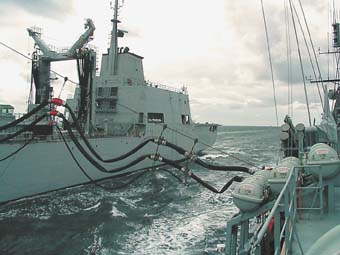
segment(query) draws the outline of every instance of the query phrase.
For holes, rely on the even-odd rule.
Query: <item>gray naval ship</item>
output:
[[[287,115],[280,130],[281,149],[279,162],[273,167],[264,167],[239,183],[231,193],[234,203],[240,211],[227,222],[225,242],[206,249],[206,254],[225,254],[229,255],[240,254],[276,255],[283,254],[333,255],[340,254],[340,161],[339,157],[340,149],[340,96],[339,61],[336,61],[334,78],[323,79],[320,71],[311,82],[321,85],[324,96],[320,92],[320,100],[323,101],[321,122],[318,124],[312,123],[308,107],[308,97],[306,97],[309,121],[309,127],[302,124],[294,125],[292,119]],[[334,16],[332,27],[333,51],[328,50],[325,54],[334,54],[339,57],[340,47],[340,25]],[[298,19],[303,20],[296,10],[293,1],[288,2],[288,17],[294,17],[289,22],[293,22]],[[263,2],[261,1],[265,26],[266,22]],[[302,5],[299,13],[304,13]],[[327,90],[327,84],[331,86],[331,90]],[[268,48],[270,59],[270,46]]]
[[[163,159],[180,160],[184,157],[165,145],[178,146],[192,153],[198,153],[215,143],[217,132],[217,124],[199,124],[194,122],[191,117],[188,93],[186,88],[176,89],[146,81],[143,72],[143,57],[131,52],[128,47],[118,47],[118,39],[128,32],[118,29],[118,17],[119,1],[115,0],[113,8],[112,28],[110,46],[106,54],[102,55],[100,71],[98,76],[96,51],[87,44],[92,38],[95,27],[91,19],[87,19],[85,26],[86,30],[71,48],[58,51],[47,45],[41,37],[41,30],[31,27],[28,32],[35,42],[36,48],[32,56],[32,90],[27,114],[17,116],[12,105],[0,105],[0,203],[2,203],[87,183],[93,183],[100,186],[98,181],[110,178],[126,176],[145,172],[165,164]],[[72,99],[65,101],[53,97],[51,62],[76,60],[79,82]],[[92,151],[97,159],[90,158]],[[64,76],[64,84],[70,81]],[[101,161],[101,166],[96,160]]]

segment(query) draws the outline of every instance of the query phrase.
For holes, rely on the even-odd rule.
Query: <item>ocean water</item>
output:
[[[222,194],[215,194],[189,179],[183,184],[166,172],[153,172],[125,188],[112,192],[108,192],[92,185],[85,186],[52,193],[32,199],[27,199],[0,207],[0,255],[19,254],[88,254],[92,255],[121,254],[204,254],[204,250],[208,247],[213,247],[225,240],[225,230],[227,221],[239,210],[232,204],[231,192],[234,186]],[[279,150],[278,129],[271,127],[220,127],[215,145],[218,150],[208,149],[201,158],[211,163],[230,165],[249,165],[234,158],[238,158],[251,163],[257,166],[272,165],[277,161]],[[196,166],[191,166],[192,171],[215,187],[220,189],[235,173],[208,171]],[[234,155],[230,157],[220,151]],[[184,180],[183,175],[177,174]]]

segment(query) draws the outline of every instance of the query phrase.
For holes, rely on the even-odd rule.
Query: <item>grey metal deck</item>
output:
[[[334,211],[330,210],[330,212],[324,212],[321,216],[319,211],[315,211],[313,212],[309,211],[305,211],[301,213],[301,217],[299,217],[296,225],[297,233],[299,239],[304,253],[308,252],[309,248],[323,235],[334,227],[340,224],[340,187],[334,187]],[[293,247],[294,255],[302,254],[299,248],[296,237],[293,242]]]

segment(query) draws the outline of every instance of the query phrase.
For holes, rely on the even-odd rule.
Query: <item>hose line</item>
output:
[[[216,188],[212,186],[208,183],[196,175],[191,171],[187,169],[186,169],[179,164],[173,161],[163,157],[160,157],[161,161],[166,163],[183,172],[188,173],[189,177],[190,177],[198,183],[211,191],[215,193],[220,194],[224,192],[230,187],[233,182],[241,182],[243,179],[243,177],[237,176],[235,176],[231,179],[223,186],[221,190],[217,190]]]
[[[0,126],[0,131],[7,129],[11,127],[13,127],[30,117],[41,110],[42,109],[49,103],[46,101],[36,107],[31,111],[24,115],[20,118],[17,119],[12,122],[2,126]]]
[[[102,172],[109,173],[115,173],[126,169],[135,165],[144,160],[148,158],[152,155],[143,155],[132,161],[126,165],[117,168],[111,169],[107,169],[101,165],[94,159],[92,157],[82,146],[73,133],[71,127],[69,123],[66,119],[64,119],[64,123],[69,135],[71,139],[74,143],[83,156],[95,167],[100,171]]]
[[[13,152],[11,153],[7,156],[1,159],[0,158],[0,162],[3,161],[4,161],[9,158],[10,158],[15,155],[23,149],[31,142],[34,140],[34,135],[32,138],[28,140],[19,148]]]
[[[98,187],[103,189],[107,191],[110,191],[118,189],[125,187],[138,179],[142,176],[142,174],[146,173],[148,171],[145,169],[140,169],[130,172],[117,175],[111,177],[111,179],[115,178],[119,178],[131,175],[135,175],[135,178],[134,178],[128,182],[117,187],[108,187],[101,184],[97,181],[92,178],[80,164],[79,162],[74,155],[64,136],[61,131],[59,127],[57,125],[57,128],[61,136],[64,143],[72,158],[75,162],[83,174],[90,182]],[[137,173],[140,172],[142,173]]]
[[[30,131],[31,128],[33,127],[47,116],[47,114],[43,114],[45,115],[42,115],[35,120],[33,122],[14,133],[8,135],[2,138],[0,138],[0,143],[6,142],[7,141],[23,133],[23,132]]]
[[[73,124],[75,125],[76,129],[80,135],[85,144],[92,154],[99,160],[106,163],[111,163],[119,161],[128,157],[132,155],[138,151],[154,139],[150,138],[144,141],[128,152],[124,154],[114,158],[108,159],[103,159],[92,146],[84,134],[84,132],[82,131],[78,121],[72,109],[66,103],[65,106],[68,110],[73,120]],[[64,121],[68,121],[65,119],[64,117]]]

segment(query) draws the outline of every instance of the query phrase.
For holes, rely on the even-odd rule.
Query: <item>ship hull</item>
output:
[[[22,198],[30,197],[44,193],[84,184],[90,181],[81,171],[67,149],[62,140],[53,140],[51,141],[33,141],[21,151],[9,159],[0,162],[0,203],[16,200]],[[115,157],[124,154],[146,139],[146,137],[159,135],[161,130],[158,129],[151,132],[145,137],[114,137],[90,139],[90,142],[100,155],[105,159]],[[68,143],[77,160],[91,178],[95,180],[100,180],[113,177],[118,174],[161,164],[161,162],[153,162],[153,160],[147,159],[130,168],[120,172],[111,174],[101,172],[88,162],[85,158],[78,150],[72,141],[69,140]],[[197,143],[194,147],[194,152],[197,153],[205,149],[207,145],[213,145],[216,138],[216,132],[209,132],[209,126],[203,126],[189,127],[180,131],[196,138],[204,143]],[[153,143],[149,143],[139,151],[128,158],[115,163],[103,164],[107,169],[111,169],[123,166],[140,156],[148,154],[154,154],[157,149],[157,145]],[[165,130],[163,136],[170,142],[175,143],[189,151],[193,148],[194,142],[191,138],[181,135],[178,133]],[[23,145],[23,143],[7,143],[5,144],[0,144],[0,159],[10,154],[15,151]],[[175,151],[163,146],[159,146],[158,151],[162,156],[175,160],[182,159],[184,157]]]

